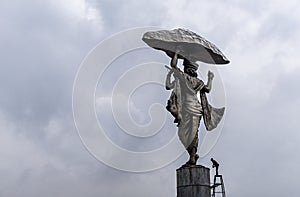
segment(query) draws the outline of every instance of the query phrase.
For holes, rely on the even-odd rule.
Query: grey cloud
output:
[[[114,170],[99,162],[88,153],[80,141],[72,120],[71,101],[72,85],[78,66],[86,54],[95,44],[106,36],[123,29],[141,25],[159,25],[169,27],[185,27],[200,33],[224,49],[225,53],[232,62],[228,67],[221,68],[227,93],[227,115],[223,131],[218,143],[209,155],[199,162],[210,167],[209,158],[214,157],[222,163],[220,170],[224,176],[227,191],[229,196],[284,196],[290,190],[289,196],[294,197],[299,196],[296,191],[299,172],[297,165],[299,161],[298,153],[299,149],[298,119],[299,99],[298,89],[299,79],[299,70],[296,65],[290,65],[290,61],[295,64],[299,59],[296,52],[299,48],[297,7],[291,2],[256,1],[248,2],[232,1],[216,2],[192,1],[188,4],[184,2],[134,1],[88,1],[101,15],[103,22],[100,31],[87,20],[74,18],[63,10],[56,1],[33,1],[1,1],[1,48],[0,86],[1,94],[0,101],[1,155],[3,159],[0,165],[1,177],[7,177],[7,181],[1,180],[0,195],[9,196],[96,196],[175,196],[175,170],[187,159],[186,154],[167,167],[153,172],[137,174],[126,173]],[[128,140],[134,147],[138,142]],[[289,13],[289,6],[294,7],[293,12]],[[274,46],[285,46],[278,49]],[[290,46],[290,51],[285,48]]]
[[[166,5],[162,5],[161,1],[138,1],[132,0],[124,2],[117,2],[108,0],[100,1],[90,0],[91,4],[95,6],[104,16],[104,27],[107,33],[112,33],[125,30],[132,27],[145,26],[160,26],[162,20],[165,16],[165,9],[167,9]]]

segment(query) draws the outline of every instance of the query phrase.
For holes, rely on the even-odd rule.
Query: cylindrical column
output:
[[[182,167],[178,169],[177,170],[177,197],[211,197],[210,178],[210,169],[200,165],[194,165],[196,166],[192,166]]]

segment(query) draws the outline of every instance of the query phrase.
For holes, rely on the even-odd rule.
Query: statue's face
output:
[[[196,70],[190,67],[184,67],[184,72],[191,76],[195,77],[196,71]]]

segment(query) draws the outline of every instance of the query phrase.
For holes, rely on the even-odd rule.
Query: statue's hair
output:
[[[185,67],[189,67],[194,69],[197,70],[199,66],[196,62],[188,60],[189,59],[184,59],[183,64]]]

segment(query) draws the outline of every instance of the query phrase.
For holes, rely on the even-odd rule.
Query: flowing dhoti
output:
[[[183,109],[181,115],[183,116],[182,117],[178,130],[178,135],[180,140],[187,150],[189,150],[193,148],[194,146],[197,150],[198,144],[198,130],[201,118],[201,115],[198,114],[196,115],[188,111]]]

